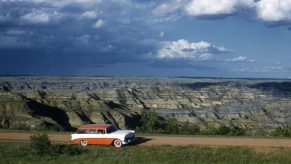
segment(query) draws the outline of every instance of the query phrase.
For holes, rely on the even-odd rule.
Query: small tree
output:
[[[151,111],[147,111],[149,112],[143,112],[141,118],[141,126],[143,131],[148,131],[152,132],[153,131],[157,128],[158,124],[158,117],[156,113],[157,112]]]
[[[49,153],[51,147],[51,143],[49,139],[47,134],[35,134],[30,137],[31,141],[31,145],[30,143],[31,149],[32,151],[37,154],[42,155],[46,153]]]
[[[180,131],[181,134],[194,135],[199,134],[200,132],[200,128],[199,126],[195,124],[191,124],[187,121],[188,122],[184,122],[181,126]]]
[[[215,135],[229,135],[231,132],[231,128],[229,127],[223,126],[221,126],[215,130]]]
[[[231,129],[231,133],[230,131],[229,135],[236,136],[242,136],[246,134],[246,133],[245,129],[243,129],[239,127],[232,127]]]
[[[178,134],[179,132],[179,128],[177,120],[174,118],[170,118],[166,120],[165,125],[165,129],[164,127],[165,133],[170,134]]]

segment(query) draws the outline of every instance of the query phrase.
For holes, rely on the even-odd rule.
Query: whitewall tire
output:
[[[88,141],[86,140],[82,140],[81,139],[80,144],[85,147],[86,146],[88,145]]]
[[[118,148],[123,146],[122,145],[122,144],[121,140],[117,139],[115,141],[114,139],[113,145]]]

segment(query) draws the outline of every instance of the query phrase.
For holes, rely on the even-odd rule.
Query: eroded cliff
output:
[[[1,128],[16,128],[23,127],[32,128],[42,126],[58,126],[64,129],[69,129],[86,123],[107,122],[111,122],[122,128],[135,128],[140,118],[140,114],[146,110],[154,110],[162,117],[174,117],[180,121],[188,121],[200,125],[201,127],[227,125],[225,126],[233,125],[250,130],[264,130],[268,131],[277,127],[287,127],[291,122],[291,81],[283,80],[217,79],[173,78],[132,78],[92,77],[88,78],[66,77],[0,77],[0,114]]]

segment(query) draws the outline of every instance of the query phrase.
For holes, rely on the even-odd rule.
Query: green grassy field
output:
[[[147,146],[126,146],[118,149],[111,146],[89,146],[85,148],[82,148],[77,145],[69,145],[80,150],[80,154],[72,155],[64,153],[60,154],[52,154],[38,155],[32,152],[29,143],[2,143],[0,145],[0,163],[6,164],[25,163],[174,163],[178,164],[183,163],[233,163],[237,164],[242,163],[291,163],[291,149],[283,148],[255,148],[221,147],[196,147],[192,146],[186,147],[162,146],[149,147]]]

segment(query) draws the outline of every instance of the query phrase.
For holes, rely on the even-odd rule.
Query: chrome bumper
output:
[[[134,137],[130,137],[132,138],[129,138],[122,142],[122,144],[123,144],[125,145],[133,142],[137,139]]]

